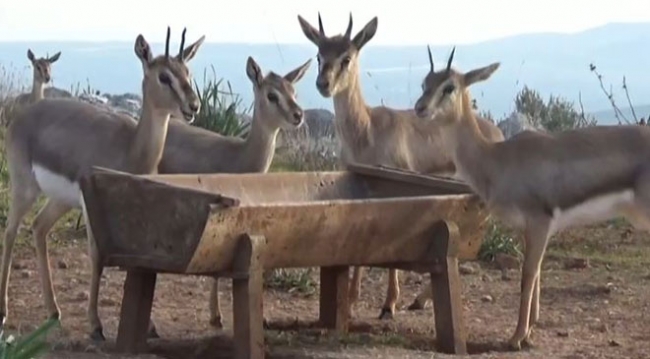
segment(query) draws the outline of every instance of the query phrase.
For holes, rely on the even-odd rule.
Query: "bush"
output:
[[[504,228],[499,222],[492,220],[489,225],[485,240],[483,242],[479,251],[478,259],[488,262],[493,261],[497,253],[502,253],[515,256],[521,256],[520,244],[508,229]]]
[[[536,128],[543,128],[550,132],[557,132],[571,129],[597,125],[596,120],[591,116],[587,116],[581,106],[580,110],[575,109],[574,103],[558,96],[550,95],[546,103],[537,91],[525,86],[516,96],[515,101],[516,111],[526,115],[530,118]]]
[[[227,91],[222,90],[223,79],[216,80],[216,73],[212,67],[212,76],[208,78],[206,69],[204,72],[203,89],[199,88],[198,83],[194,82],[196,91],[202,108],[192,124],[226,136],[246,137],[251,123],[241,120],[241,115],[247,115],[252,106],[238,114],[242,101],[238,94],[234,93],[229,82],[226,81]]]

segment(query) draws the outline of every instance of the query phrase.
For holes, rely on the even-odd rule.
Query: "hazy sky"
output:
[[[309,0],[186,0],[181,1],[157,0],[0,0],[0,41],[49,40],[133,40],[140,32],[151,42],[163,41],[167,24],[172,27],[173,41],[177,42],[183,26],[188,26],[188,41],[192,41],[202,34],[206,35],[206,42],[305,42],[295,15],[300,14],[317,27],[317,12],[321,11],[326,33],[335,34],[345,31],[349,12],[354,13],[354,34],[374,16],[379,17],[379,28],[373,44],[459,44],[530,32],[573,32],[611,22],[629,22],[650,21],[650,12],[646,11],[648,0],[392,0],[323,0],[319,1]]]

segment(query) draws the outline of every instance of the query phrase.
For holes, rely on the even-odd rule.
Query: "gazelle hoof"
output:
[[[219,315],[219,317],[215,317],[210,319],[209,324],[213,327],[217,329],[222,329],[223,327],[222,319]]]
[[[420,310],[424,309],[424,304],[423,304],[416,300],[414,300],[412,304],[410,304],[407,308],[407,310],[411,311],[416,310]]]
[[[97,342],[102,342],[106,340],[106,339],[103,333],[103,329],[101,326],[96,328],[89,334],[91,340]]]
[[[159,334],[158,334],[155,326],[153,322],[150,322],[147,335],[148,339],[156,339],[160,338]]]
[[[383,320],[389,320],[393,319],[393,312],[388,308],[382,308],[381,312],[378,318],[378,319]]]

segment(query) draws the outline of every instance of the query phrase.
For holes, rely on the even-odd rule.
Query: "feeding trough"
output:
[[[321,267],[320,320],[324,326],[347,331],[348,270],[350,266],[387,267],[431,273],[437,343],[441,352],[466,353],[457,259],[475,259],[486,229],[487,211],[482,202],[462,182],[355,164],[341,172],[304,172],[259,174],[137,175],[98,169],[82,181],[82,189],[91,226],[104,265],[124,267],[127,271],[117,343],[117,347],[132,353],[146,349],[146,336],[157,273],[229,277],[233,279],[234,351],[236,358],[263,358],[264,352],[262,302],[262,272],[267,269],[301,267]]]

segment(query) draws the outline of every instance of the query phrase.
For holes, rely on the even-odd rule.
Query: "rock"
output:
[[[609,340],[608,344],[610,345],[608,346],[615,347],[620,347],[621,345],[621,343],[619,341],[612,339],[610,340]]]
[[[566,258],[564,262],[564,268],[567,270],[580,269],[584,269],[590,267],[590,263],[588,258]]]
[[[558,337],[567,337],[569,336],[569,332],[565,330],[561,330],[563,331],[559,331],[556,333]]]
[[[32,271],[26,270],[24,270],[20,272],[20,274],[21,278],[25,278],[23,279],[30,278],[32,275]]]
[[[495,256],[495,263],[497,264],[498,268],[502,270],[507,269],[519,269],[520,267],[520,263],[518,258],[514,256],[508,254],[502,253],[497,253]]]
[[[108,298],[103,298],[99,300],[99,304],[100,306],[115,307],[119,305],[118,302],[112,299]]]
[[[481,301],[484,302],[488,303],[489,302],[493,302],[494,300],[492,296],[488,295],[485,295],[481,297]]]
[[[12,269],[16,270],[20,270],[27,269],[27,266],[25,262],[21,261],[15,261],[12,265]]]
[[[80,301],[88,300],[89,298],[89,292],[85,291],[81,291],[83,292],[79,292],[76,296],[76,299]]]
[[[527,130],[540,131],[532,125],[532,122],[528,116],[524,114],[517,112],[513,112],[510,116],[503,120],[498,123],[497,126],[503,132],[505,139],[508,139],[523,131]]]
[[[59,260],[58,262],[57,260],[57,267],[60,269],[66,269],[68,268],[68,264],[64,261],[63,260]]]
[[[475,263],[467,262],[468,263],[463,263],[459,265],[459,273],[463,275],[469,275],[476,274],[478,271],[478,267]]]

